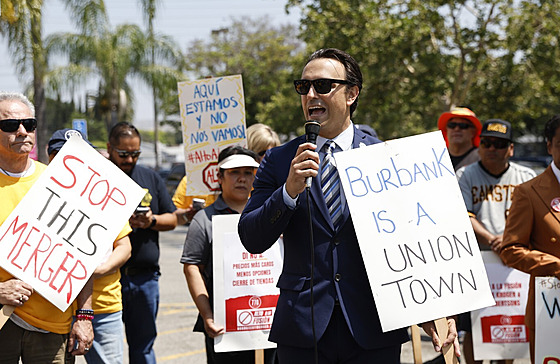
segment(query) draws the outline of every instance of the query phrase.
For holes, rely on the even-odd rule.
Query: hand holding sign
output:
[[[444,356],[446,364],[457,364],[458,362],[457,358],[461,356],[460,345],[459,346],[458,335],[454,319],[441,318],[434,321],[425,322],[421,325],[424,331],[431,337],[434,348],[437,352],[441,352]],[[441,341],[443,337],[445,340]]]
[[[33,288],[28,284],[18,279],[11,279],[0,283],[0,304],[7,305],[16,306],[20,306],[27,301],[33,292]]]
[[[16,307],[22,306],[29,298],[33,292],[33,288],[28,284],[18,279],[11,279],[0,283],[0,304],[4,305],[0,313],[0,328],[3,326]]]

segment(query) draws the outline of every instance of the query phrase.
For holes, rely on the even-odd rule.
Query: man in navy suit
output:
[[[380,142],[377,138],[367,135],[352,124],[351,116],[356,108],[362,85],[362,74],[356,61],[348,54],[337,49],[321,49],[312,54],[304,68],[301,79],[293,82],[300,96],[305,119],[319,122],[321,126],[316,145],[307,142],[304,135],[286,144],[268,151],[257,173],[252,194],[240,220],[239,233],[243,244],[250,253],[264,253],[283,233],[284,247],[284,267],[277,285],[281,291],[269,339],[277,343],[280,363],[314,363],[317,354],[319,363],[400,363],[401,344],[409,339],[405,329],[383,333],[361,255],[355,231],[342,189],[335,207],[340,203],[338,214],[331,217],[322,190],[323,178],[320,174],[320,166],[328,153],[323,146],[334,144],[334,153]],[[432,337],[437,351],[442,344],[433,328],[433,323],[425,323],[424,328]],[[443,345],[455,344],[459,351],[454,322],[450,320],[450,334]],[[312,225],[314,248],[313,292],[311,295],[311,253],[310,224]],[[313,178],[309,194],[305,193],[307,177]]]

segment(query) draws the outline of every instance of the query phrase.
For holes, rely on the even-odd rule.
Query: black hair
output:
[[[363,77],[357,61],[347,53],[341,50],[334,48],[328,48],[324,49],[320,49],[311,54],[306,63],[307,64],[313,60],[321,58],[327,58],[337,60],[344,66],[346,73],[346,80],[351,84],[347,86],[357,86],[360,92],[362,89]],[[350,117],[356,109],[358,104],[359,92],[358,95],[350,107]]]
[[[141,139],[140,133],[135,126],[127,122],[119,122],[112,127],[109,134],[109,143],[113,146],[119,144],[121,138],[126,137],[137,137]]]
[[[560,114],[559,114],[552,116],[546,123],[544,129],[544,136],[547,142],[551,142],[556,133],[556,131],[560,126]]]

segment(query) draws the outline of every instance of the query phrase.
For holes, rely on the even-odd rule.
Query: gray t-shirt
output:
[[[505,221],[511,205],[513,192],[516,186],[533,178],[537,175],[532,169],[510,162],[509,167],[501,175],[497,176],[491,174],[478,162],[459,169],[456,173],[466,207],[470,216],[473,216],[484,225],[487,230],[493,234],[502,234],[505,228]],[[490,247],[486,245],[479,245],[482,250],[490,250]]]
[[[234,214],[238,214],[238,212],[228,207],[220,194],[214,203],[198,212],[194,217],[188,229],[183,251],[180,261],[183,264],[204,265],[204,271],[202,275],[208,292],[211,306],[213,302],[212,245],[213,242],[212,235],[212,216],[217,215]],[[204,327],[199,314],[194,330],[204,333]]]

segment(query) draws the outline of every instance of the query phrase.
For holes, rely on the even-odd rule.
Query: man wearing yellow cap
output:
[[[479,120],[476,116],[474,112],[467,108],[459,107],[461,108],[453,108],[451,111],[443,113],[438,120],[438,127],[442,132],[445,140],[447,144],[452,163],[455,170],[475,162],[479,160],[478,149],[480,138],[480,134],[482,126]]]

